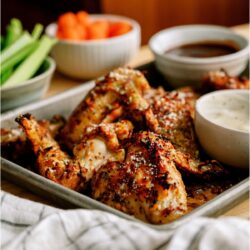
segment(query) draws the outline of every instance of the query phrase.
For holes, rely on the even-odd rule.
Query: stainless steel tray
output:
[[[79,207],[91,209],[98,209],[106,211],[127,219],[137,221],[159,230],[170,230],[191,219],[198,216],[216,216],[223,213],[237,204],[248,196],[249,184],[249,177],[245,179],[231,188],[225,191],[213,199],[184,216],[171,223],[163,225],[154,225],[143,222],[135,218],[99,202],[83,194],[73,191],[51,181],[21,166],[7,160],[1,157],[1,164],[2,176],[18,184],[27,188],[33,192],[52,200],[61,206],[66,208]],[[3,114],[1,118],[1,126],[8,128],[17,126],[14,120],[19,114],[30,112],[38,119],[51,117],[55,114],[61,114],[67,117],[81,100],[94,85],[93,81],[84,84],[83,85],[36,103],[24,106],[15,110]]]

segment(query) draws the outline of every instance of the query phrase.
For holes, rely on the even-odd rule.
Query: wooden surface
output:
[[[56,205],[43,198],[27,190],[15,185],[14,181],[12,182],[2,179],[1,182],[1,188],[5,191],[13,194],[20,197],[50,205],[54,206]],[[50,96],[55,94],[80,85],[83,82],[79,81],[75,81],[71,79],[65,77],[58,73],[56,73],[53,78],[51,86],[46,96]],[[248,219],[250,218],[249,209],[249,199],[246,199],[235,207],[224,214],[224,216],[235,216]],[[142,47],[135,59],[131,61],[129,65],[136,66],[152,61],[153,57],[152,53],[151,53],[147,47]],[[249,38],[249,25],[242,25],[240,26],[232,27],[235,31]]]

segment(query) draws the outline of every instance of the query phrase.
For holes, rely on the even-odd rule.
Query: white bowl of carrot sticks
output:
[[[12,109],[36,100],[42,97],[48,89],[52,75],[55,69],[55,61],[47,56],[50,50],[57,41],[57,39],[51,38],[46,35],[42,35],[43,27],[41,24],[36,24],[31,34],[27,31],[23,30],[22,24],[20,20],[13,18],[10,22],[6,29],[6,35],[1,37],[1,73],[0,71],[1,79],[1,112]]]
[[[57,23],[50,24],[46,29],[46,34],[51,37],[56,37],[59,41],[53,48],[51,52],[52,57],[55,59],[57,66],[57,70],[66,75],[78,79],[92,79],[103,75],[115,68],[126,65],[138,51],[140,44],[140,26],[136,21],[126,17],[102,14],[92,15],[88,15],[85,11],[81,11],[75,14],[70,12],[64,14],[59,17]]]

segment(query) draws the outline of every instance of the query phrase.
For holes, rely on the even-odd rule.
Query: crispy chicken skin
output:
[[[173,91],[171,92],[167,92],[163,95],[153,95],[150,99],[151,107],[158,123],[154,132],[163,135],[169,139],[177,151],[181,153],[176,157],[175,161],[179,169],[187,173],[205,177],[208,178],[219,173],[223,173],[224,169],[216,160],[202,162],[200,158],[200,148],[199,148],[194,129],[192,114],[194,111],[194,101],[195,95],[187,94],[190,92]]]
[[[34,152],[37,157],[37,164],[39,173],[49,179],[71,189],[77,190],[81,190],[83,186],[84,180],[84,175],[82,175],[82,172],[86,172],[87,170],[81,166],[79,162],[71,160],[67,154],[61,150],[58,144],[52,137],[47,128],[40,126],[38,122],[30,115],[26,114],[15,119],[22,127],[26,135],[27,139],[31,142],[32,146]]]
[[[11,129],[1,128],[1,138],[0,136],[1,147],[7,144],[13,143],[13,144],[18,140],[23,141],[23,143],[27,139],[23,130],[19,128],[15,128]],[[53,119],[48,120],[42,119],[44,120],[38,120],[39,125],[49,130],[53,138],[55,138],[58,134],[60,130],[65,124],[66,120],[61,116],[59,115],[55,115],[51,118]]]
[[[127,153],[125,162],[109,162],[105,165],[101,167],[93,177],[92,182],[92,197],[113,207],[148,222],[156,224],[166,223],[175,219],[184,214],[187,209],[187,196],[181,176],[175,165],[173,158],[175,154],[175,150],[171,143],[155,133],[149,132],[140,132],[133,135],[132,139],[127,146]]]
[[[185,100],[186,106],[188,108],[192,118],[193,120],[195,117],[195,104],[197,100],[201,95],[199,91],[194,87],[187,86],[179,88],[176,90],[171,92],[173,93],[177,92],[180,97]]]
[[[131,131],[133,128],[129,121],[123,121],[117,124],[109,124],[109,128],[91,130],[91,135],[86,135],[79,144],[74,147],[74,156],[70,157],[67,153],[63,152],[58,144],[52,137],[48,130],[40,125],[31,115],[27,114],[17,118],[16,120],[22,127],[25,132],[26,136],[31,143],[33,148],[33,150],[37,157],[37,164],[39,173],[49,179],[62,185],[75,190],[80,191],[84,189],[87,183],[92,177],[95,171],[108,160],[119,161],[124,160],[125,155],[124,151],[119,144],[118,138],[116,138],[116,132],[119,138],[124,139],[131,135]],[[113,144],[108,138],[115,138],[115,146]],[[119,136],[122,132],[125,136]],[[98,132],[100,133],[94,133],[94,131]]]
[[[1,142],[1,153],[4,157],[12,160],[15,162],[19,162],[30,163],[28,158],[33,158],[33,153],[29,143],[24,132],[21,128],[15,128],[11,129],[1,128],[1,134],[0,138]],[[57,137],[61,128],[63,127],[66,121],[65,120],[62,116],[58,115],[54,115],[51,120],[39,120],[38,122],[40,126],[45,128],[49,130],[53,138]]]
[[[250,80],[244,77],[234,77],[230,76],[223,70],[218,70],[220,71],[215,71],[209,72],[209,73],[204,79],[202,88],[203,92],[208,92],[217,90],[230,89],[249,89],[250,87]]]
[[[150,87],[143,74],[138,71],[125,68],[120,68],[111,72],[101,81],[97,82],[95,88],[92,89],[84,100],[77,107],[70,117],[61,134],[63,140],[65,144],[70,149],[83,138],[87,127],[94,124],[115,122],[125,112],[124,109],[128,109],[136,113],[141,112],[148,109],[148,104],[141,95]]]
[[[85,176],[89,181],[95,172],[104,164],[108,161],[123,161],[125,158],[125,151],[123,147],[123,141],[128,139],[132,136],[133,126],[130,121],[123,120],[116,123],[94,125],[87,127],[85,136],[80,143],[76,144],[73,150],[74,156],[83,161],[84,167],[88,169],[88,171]]]

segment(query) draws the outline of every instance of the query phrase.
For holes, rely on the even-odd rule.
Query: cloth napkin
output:
[[[123,249],[134,250],[162,249],[175,250],[199,249],[204,250],[248,250],[250,234],[249,223],[247,220],[232,218],[221,218],[217,219],[203,218],[197,218],[181,226],[172,232],[166,231],[158,231],[137,222],[129,221],[103,211],[82,209],[66,210],[58,209],[38,203],[16,197],[6,192],[1,192],[1,249],[5,250],[9,249],[14,250],[24,249],[29,250],[45,250],[49,249],[56,250],[100,249],[117,250]]]

